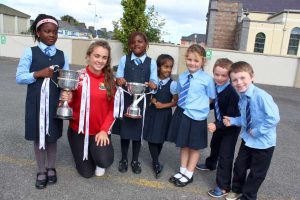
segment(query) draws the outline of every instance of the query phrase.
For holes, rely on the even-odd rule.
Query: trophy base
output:
[[[72,116],[60,116],[56,115],[55,118],[65,120],[71,120],[72,118]]]
[[[127,113],[123,115],[129,118],[135,119],[139,119],[143,117],[140,115],[132,115]]]

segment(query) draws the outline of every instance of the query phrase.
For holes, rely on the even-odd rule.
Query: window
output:
[[[300,34],[300,28],[295,28],[291,30],[290,38],[288,48],[287,54],[290,55],[297,55],[299,46]]]
[[[263,53],[264,51],[265,39],[266,37],[264,33],[261,32],[257,34],[255,40],[254,52]]]

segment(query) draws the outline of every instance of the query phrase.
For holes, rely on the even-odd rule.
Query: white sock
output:
[[[175,178],[180,179],[182,177],[182,174],[184,174],[186,170],[186,168],[183,167],[180,167],[180,173],[178,173],[174,175]],[[181,174],[180,174],[181,173]]]
[[[185,175],[186,175],[190,180],[193,175],[193,172],[191,172],[187,170],[186,170],[184,174]],[[185,183],[186,182],[189,180],[185,177],[181,177],[180,180],[180,181]]]
[[[184,174],[186,172],[187,168],[183,167],[180,167],[180,173]]]
[[[185,174],[189,179],[193,176],[193,172],[191,172],[187,170],[186,169]]]

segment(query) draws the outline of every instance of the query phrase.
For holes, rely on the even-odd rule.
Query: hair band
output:
[[[57,27],[58,25],[58,23],[54,20],[50,18],[46,18],[46,19],[41,20],[37,23],[36,28],[37,31],[38,27],[45,23],[52,23],[56,25]]]

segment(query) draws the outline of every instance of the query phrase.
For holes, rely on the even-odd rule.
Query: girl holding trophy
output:
[[[109,167],[113,162],[114,158],[114,152],[110,137],[110,129],[114,120],[113,116],[115,85],[113,75],[111,68],[111,48],[107,42],[99,40],[91,44],[88,48],[86,54],[86,59],[88,64],[86,68],[80,71],[79,85],[77,89],[72,92],[62,96],[62,100],[70,100],[69,104],[73,111],[73,119],[70,120],[68,131],[68,139],[78,173],[85,178],[91,178],[94,174],[97,176],[102,176],[105,172],[105,168]]]
[[[34,141],[34,149],[37,165],[37,176],[35,186],[38,189],[44,189],[47,184],[53,184],[57,182],[57,179],[55,166],[57,146],[57,141],[62,135],[63,121],[55,118],[56,110],[59,100],[60,90],[56,85],[58,74],[53,67],[55,65],[59,66],[59,68],[68,70],[69,68],[68,61],[63,51],[57,49],[55,46],[57,40],[58,22],[55,18],[49,15],[41,14],[40,13],[31,26],[30,29],[35,41],[38,41],[37,46],[26,48],[24,53],[19,62],[16,74],[16,82],[19,84],[24,84],[28,85],[27,90],[25,113],[25,139],[27,140]],[[46,166],[46,157],[47,159],[47,169]]]
[[[147,38],[145,34],[140,32],[133,32],[129,38],[128,42],[129,50],[129,54],[123,56],[120,60],[118,68],[116,75],[116,81],[119,86],[124,86],[130,82],[146,84],[152,89],[156,89],[157,79],[157,66],[155,61],[146,55],[146,51],[148,47],[149,43]],[[126,114],[126,108],[133,102],[133,97],[125,93],[124,96],[124,118],[120,119],[116,119],[112,132],[120,135],[121,139],[121,147],[122,157],[119,163],[118,170],[122,173],[127,172],[128,166],[128,157],[127,157],[130,140],[132,140],[132,160],[131,165],[133,173],[137,174],[141,174],[141,167],[138,158],[141,146],[141,141],[143,125],[143,119],[130,118],[130,116]],[[143,105],[142,100],[138,105]]]

